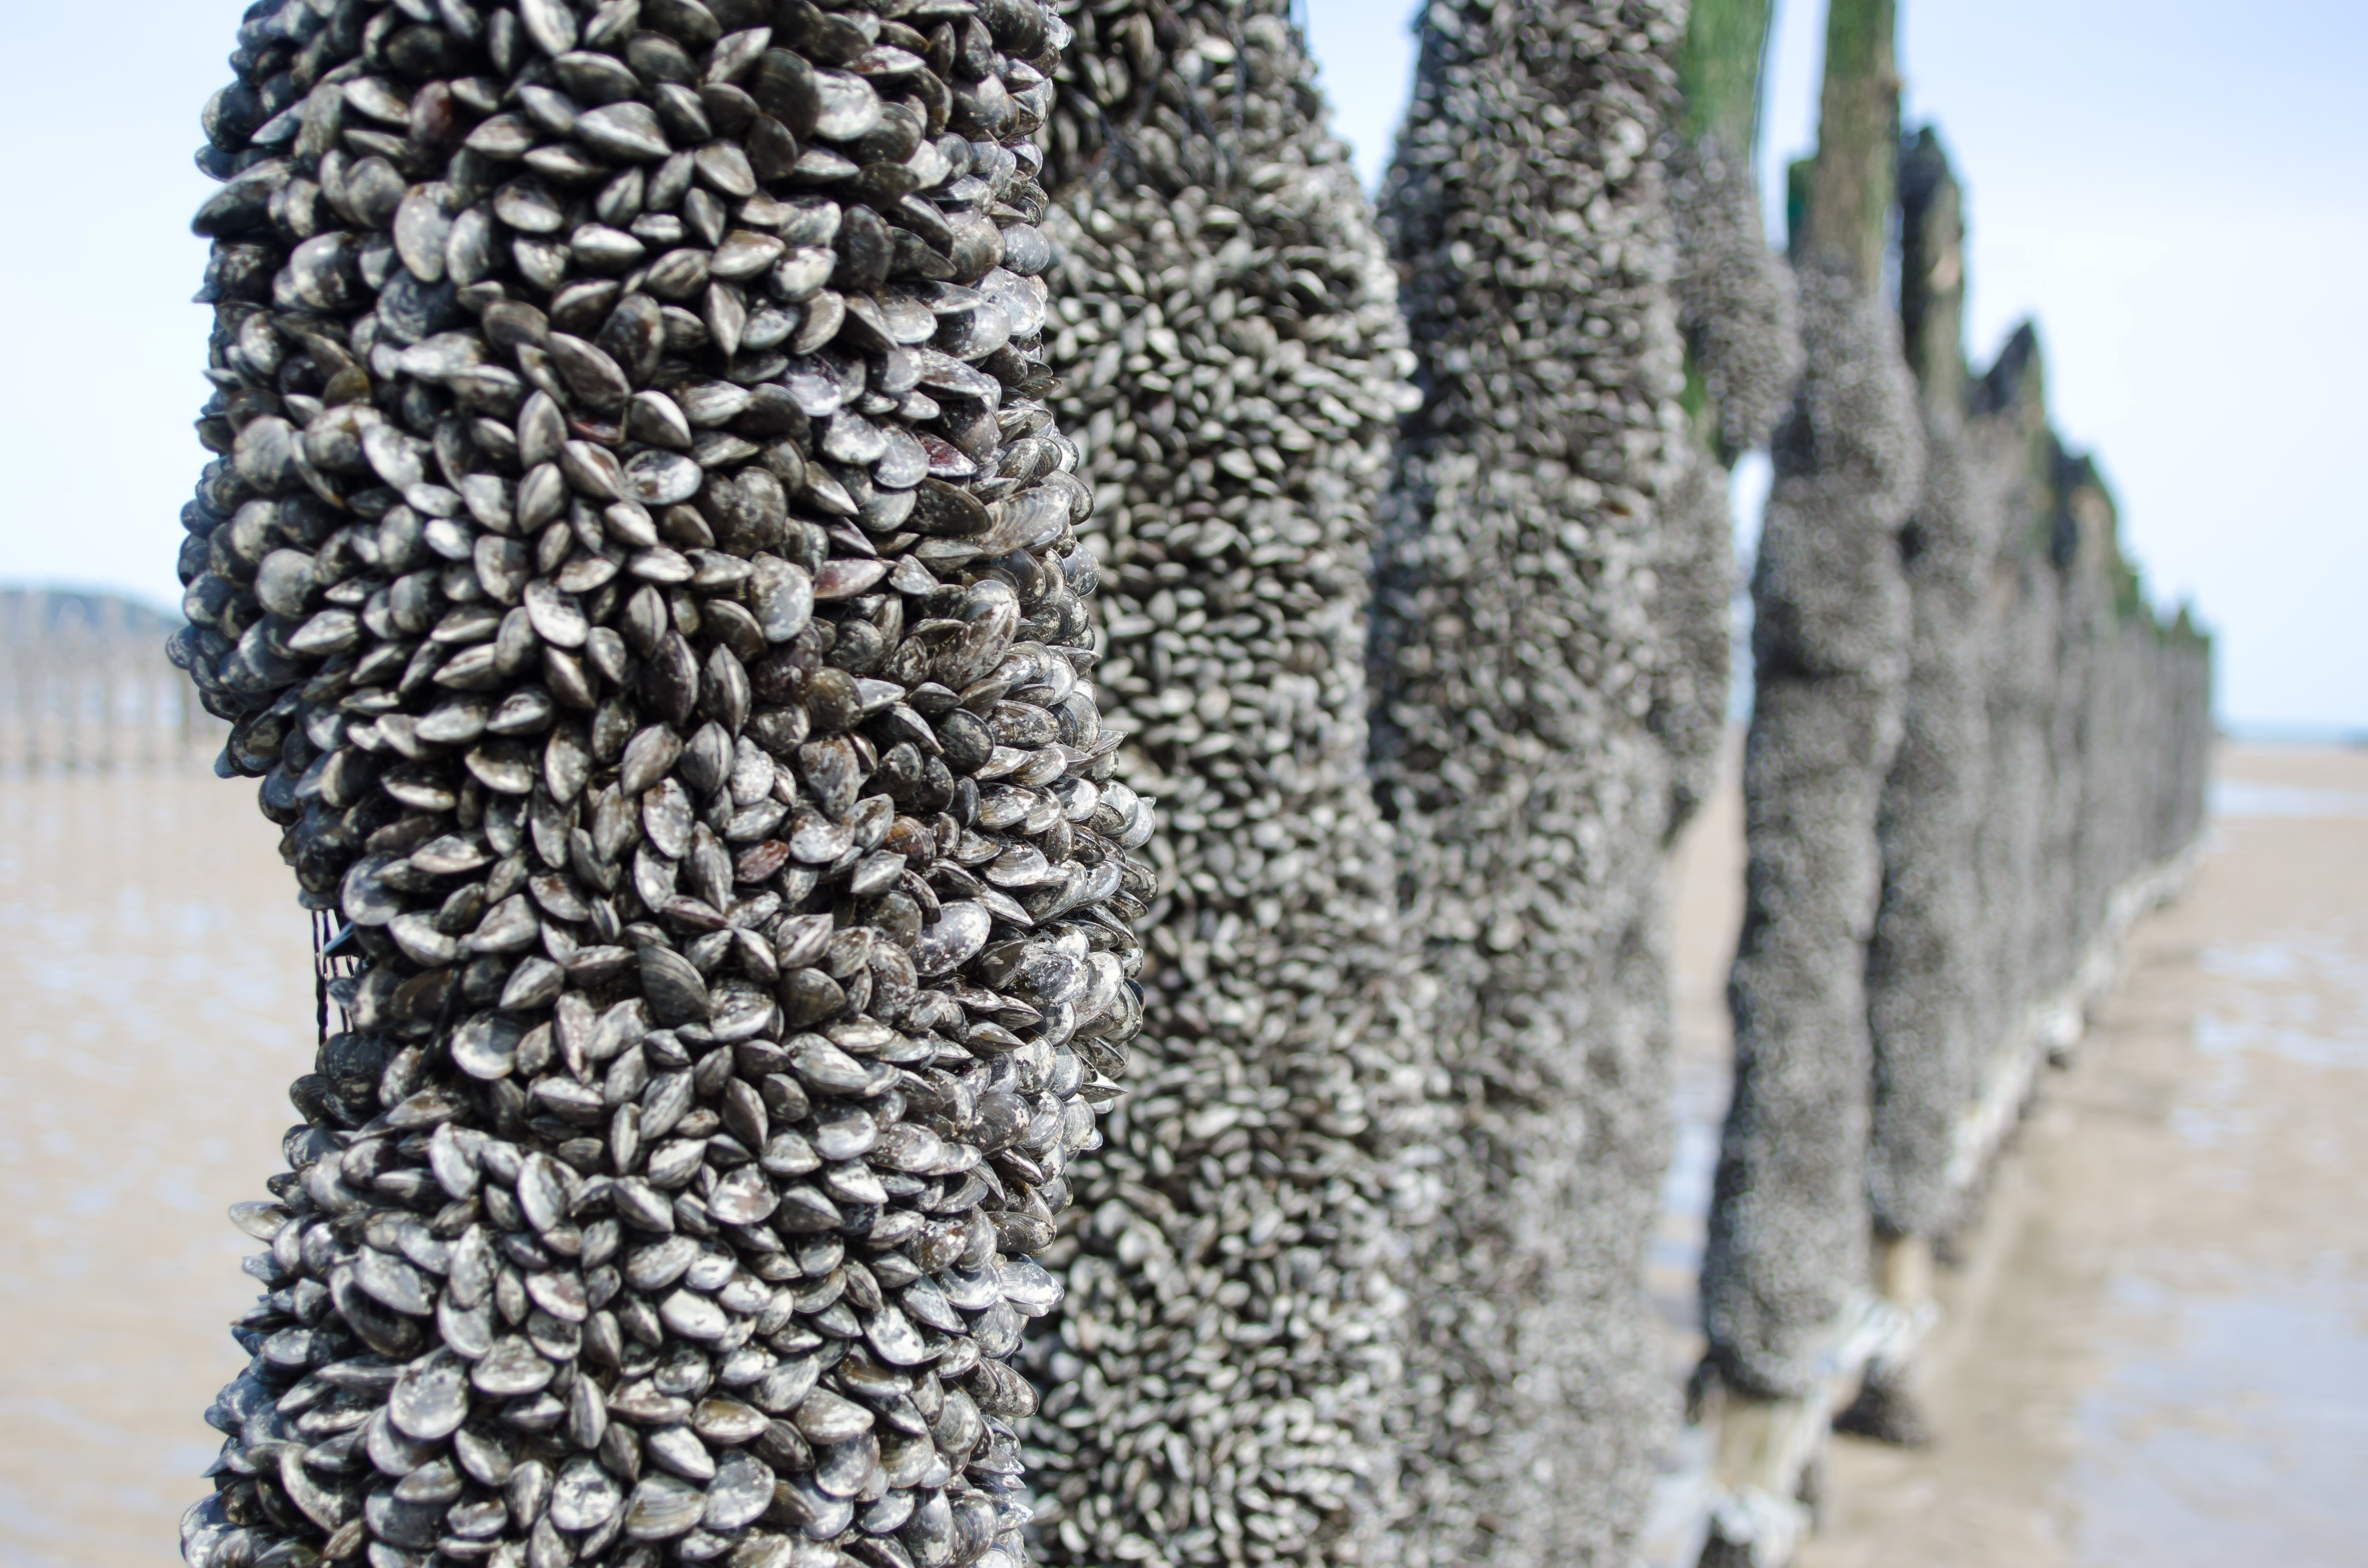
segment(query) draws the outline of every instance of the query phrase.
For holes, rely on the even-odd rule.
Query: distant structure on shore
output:
[[[164,642],[180,621],[140,603],[109,594],[0,586],[0,770],[12,774],[59,771],[100,771],[200,763],[219,749],[227,727],[198,708],[188,680],[164,657]]]

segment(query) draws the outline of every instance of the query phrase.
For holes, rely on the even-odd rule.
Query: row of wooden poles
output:
[[[1754,570],[1754,709],[1744,773],[1748,856],[1743,934],[1729,985],[1736,1051],[1701,1281],[1706,1355],[1693,1383],[1693,1415],[1705,1443],[1681,1556],[1717,1568],[1788,1562],[1806,1532],[1827,1429],[1913,1445],[1934,1436],[1918,1398],[1920,1343],[1937,1319],[1934,1260],[1970,1228],[2012,1129],[2078,1039],[2132,920],[2180,888],[2200,840],[2211,733],[2209,637],[2150,606],[2118,540],[2116,508],[2092,459],[2067,449],[2050,426],[2039,339],[2026,324],[1978,373],[1962,343],[1967,276],[1962,193],[1934,131],[1902,134],[1894,0],[1829,0],[1816,153],[1792,167],[1786,226],[1801,361],[1789,412],[1769,434],[1775,475]],[[1747,162],[1755,144],[1769,0],[1695,0],[1681,74],[1696,153]],[[1721,322],[1697,321],[1690,350],[1720,342]]]
[[[1802,1497],[1839,1408],[1861,1432],[1912,1439],[1917,1343],[1934,1316],[1929,1276],[2135,913],[2173,887],[2199,826],[2209,728],[2209,641],[2145,601],[2099,473],[2050,430],[2037,337],[2027,328],[1978,376],[1965,363],[1958,191],[1934,137],[1902,135],[1892,0],[1831,0],[1817,153],[1794,168],[1786,256],[1771,252],[1753,176],[1771,0],[1431,0],[1419,16],[1416,87],[1375,210],[1319,178],[1343,153],[1306,108],[1313,73],[1287,0],[1081,4],[1046,163],[1060,240],[1059,413],[1094,486],[1107,722],[1132,735],[1121,775],[1163,805],[1144,1039],[1049,1264],[1070,1292],[1024,1350],[1046,1411],[1025,1434],[1040,1556],[1052,1564],[1779,1565],[1809,1527]],[[1736,973],[1736,1085],[1709,1218],[1702,1351],[1688,1424],[1638,1287],[1668,1147],[1669,1033],[1660,897],[1667,849],[1706,793],[1727,710],[1730,465],[1760,448],[1776,474],[1755,577],[1755,706],[1746,768],[1750,909]],[[1389,406],[1404,343],[1415,390],[1400,418],[1310,415],[1310,385]],[[1280,586],[1290,636],[1245,611]]]
[[[1663,851],[1703,794],[1725,707],[1726,466],[1816,384],[1820,331],[1881,315],[1899,138],[1890,0],[1835,0],[1819,159],[1801,178],[1793,273],[1768,254],[1751,181],[1769,0],[1430,0],[1414,103],[1376,222],[1300,86],[1312,77],[1291,0],[1099,0],[1057,6],[1077,28],[1046,150],[1063,247],[1053,349],[1069,386],[1058,410],[1096,487],[1101,688],[1130,775],[1165,807],[1144,1042],[1076,1188],[1076,1222],[1048,1259],[1069,1293],[1022,1356],[1046,1406],[1024,1437],[1044,1562],[1627,1564],[1643,1548],[1651,1474],[1674,1429],[1677,1395],[1645,1324],[1638,1278],[1668,1145],[1668,1017],[1659,899]],[[1995,773],[2048,792],[2021,802],[2095,851],[2079,899],[2032,914],[2024,951],[2085,952],[2193,831],[2205,647],[2172,642],[2125,585],[2102,492],[2054,446],[2032,357],[2002,377],[2037,475],[1983,602],[2037,606],[1998,645],[2034,651],[2028,767],[2001,754]],[[1727,1449],[1693,1504],[1687,1548],[1722,1561],[1781,1562],[1798,1536],[1793,1494],[1828,1412],[1839,1288],[1869,1274],[1864,997],[1845,990],[1861,1056],[1829,1055],[1831,1098],[1768,1116],[1760,1166],[1735,1133],[1721,1191],[1729,1298],[1776,1302],[1764,1321],[1713,1309],[1706,1388]],[[220,738],[159,653],[169,622],[116,600],[27,592],[0,596],[0,765],[78,770],[200,760]],[[1907,602],[1899,537],[1920,501],[1907,478],[1844,517],[1855,431],[1827,450],[1774,443],[1804,583],[1837,587],[1871,564],[1893,576],[1866,604]],[[1754,785],[1754,864],[1798,864],[1828,891],[1873,864],[1887,753],[1870,743],[1847,757],[1849,821],[1847,869],[1785,837],[1779,778]],[[1884,329],[1906,434],[1965,399],[1954,304]],[[1856,678],[1781,640],[1817,609],[1762,575],[1764,731]],[[1831,1044],[1814,1018],[1746,1063],[1747,1105],[1771,1105],[1781,1066]],[[2004,1091],[1965,1105],[1927,1144],[1988,1154],[1977,1118],[2020,1103]],[[1836,1202],[1784,1169],[1825,1131]],[[1794,316],[1794,276],[1875,306]],[[2077,977],[2042,976],[2012,1006],[2078,1005]],[[2059,653],[2106,642],[2117,687]],[[2159,761],[2164,799],[2135,803],[2122,784]],[[1888,1332],[1896,1360],[1918,1315],[1912,1282]],[[2174,706],[2175,758],[2159,725],[2115,722]],[[1930,1246],[1877,1249],[1900,1278]],[[1758,1224],[1736,1194],[1782,1194]],[[1675,228],[1677,288],[1656,267]]]

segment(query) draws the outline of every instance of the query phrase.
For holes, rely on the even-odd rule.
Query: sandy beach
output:
[[[1826,1528],[1804,1566],[2368,1563],[2368,1229],[2357,1221],[2364,1159],[2352,1131],[2368,1110],[2368,753],[2234,748],[2223,756],[2213,847],[2186,898],[2137,930],[2123,975],[2067,1072],[2052,1074],[1959,1267],[1947,1274],[1928,1399],[1941,1441],[1918,1455],[1842,1442],[1831,1456]],[[305,921],[247,790],[193,773],[0,783],[0,1568],[108,1568],[174,1561],[174,1525],[219,1441],[198,1414],[243,1359],[222,1326],[251,1296],[235,1259],[253,1247],[222,1216],[278,1168],[287,1080],[310,1066],[313,1008]],[[1723,1087],[1724,977],[1737,907],[1739,808],[1730,790],[1705,812],[1677,863],[1679,1152],[1649,1286],[1668,1324],[1673,1369],[1688,1357],[1691,1277]]]
[[[2368,1563],[2368,1227],[2362,1221],[2368,1094],[2368,753],[2235,748],[2220,759],[2211,849],[2186,896],[2136,929],[2121,975],[2066,1071],[2052,1074],[1957,1268],[1945,1272],[1926,1394],[1939,1441],[1920,1454],[1839,1440],[1828,1461],[1825,1528],[1801,1567],[2220,1568],[2252,1563],[2307,1568]]]

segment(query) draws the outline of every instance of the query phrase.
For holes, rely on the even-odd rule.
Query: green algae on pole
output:
[[[1829,0],[1818,142],[1804,232],[1793,237],[1795,266],[1811,263],[1844,275],[1861,290],[1879,291],[1894,201],[1900,84],[1895,60],[1896,0]]]
[[[1684,106],[1682,126],[1692,140],[1713,140],[1729,152],[1747,156],[1758,146],[1763,96],[1763,70],[1775,0],[1698,0],[1689,11],[1686,39],[1678,57],[1679,87]]]

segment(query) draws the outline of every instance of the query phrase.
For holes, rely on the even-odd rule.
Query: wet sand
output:
[[[2100,1005],[2068,1069],[2045,1074],[2040,1106],[2009,1151],[1982,1215],[1938,1287],[1945,1319],[1930,1344],[1922,1392],[1940,1441],[1918,1454],[1839,1437],[1825,1462],[1821,1527],[1800,1568],[2207,1568],[2368,1564],[2368,752],[2230,747],[2218,759],[2209,854],[2186,894],[2135,931],[2119,982]],[[1740,916],[1741,804],[1731,782],[1688,833],[1674,866],[1678,1139],[1649,1283],[1679,1376],[1701,1350],[1692,1292],[1730,1043],[1722,987]]]
[[[1722,761],[1718,785],[1681,836],[1668,867],[1667,891],[1673,924],[1670,945],[1674,1133],[1671,1165],[1664,1184],[1660,1217],[1647,1260],[1646,1289],[1663,1331],[1663,1351],[1673,1387],[1681,1385],[1703,1352],[1695,1288],[1717,1154],[1717,1139],[1730,1094],[1732,1038],[1725,987],[1743,917],[1744,816],[1740,785],[1740,736],[1733,738]]]
[[[1932,1342],[1924,1392],[1940,1441],[1922,1454],[1839,1439],[1828,1460],[1825,1527],[1801,1568],[1982,1565],[2184,1568],[2368,1564],[2368,753],[2235,748],[2220,759],[2212,849],[2185,897],[2136,928],[2123,972],[2066,1071],[2052,1074],[1957,1267],[1942,1275],[1944,1325]]]
[[[1963,1267],[1947,1276],[1930,1396],[1943,1443],[1917,1456],[1842,1442],[1832,1455],[1827,1528],[1804,1566],[2368,1563],[2368,1238],[2355,1128],[2368,1116],[2368,753],[2236,751],[2224,757],[2216,846],[2185,900],[2139,928],[2124,982],[2019,1143]],[[246,788],[188,774],[0,786],[0,1568],[167,1564],[175,1559],[175,1523],[220,1440],[198,1414],[244,1359],[222,1326],[252,1298],[235,1260],[253,1248],[222,1217],[278,1167],[287,1081],[309,1066],[313,1034],[307,926]],[[1651,1278],[1675,1377],[1693,1356],[1691,1277],[1724,1087],[1724,972],[1739,912],[1740,807],[1731,789],[1710,805],[1676,865],[1679,1139]]]
[[[308,929],[252,790],[195,771],[117,778],[0,782],[0,1558],[6,1568],[150,1568],[177,1561],[177,1515],[208,1487],[199,1477],[221,1442],[199,1414],[245,1359],[224,1326],[255,1295],[237,1261],[256,1247],[224,1219],[229,1204],[263,1196],[282,1131],[295,1119],[284,1088],[309,1063],[315,1038]]]

